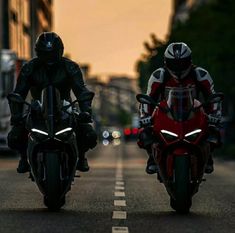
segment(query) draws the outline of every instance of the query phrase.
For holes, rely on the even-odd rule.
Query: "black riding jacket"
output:
[[[31,92],[31,95],[34,100],[40,100],[42,90],[49,85],[52,85],[58,89],[60,93],[62,99],[69,101],[71,100],[70,92],[72,90],[78,100],[84,93],[91,92],[86,87],[83,80],[83,76],[78,64],[68,59],[63,57],[59,62],[51,66],[41,63],[39,59],[35,58],[26,63],[22,68],[20,72],[14,92],[19,94],[25,99],[29,91]],[[22,106],[17,106],[10,102],[12,117],[11,121],[14,126],[14,121],[18,121],[20,116],[22,116],[22,112],[23,110]],[[84,102],[79,102],[79,106],[81,111],[91,113],[91,101]]]

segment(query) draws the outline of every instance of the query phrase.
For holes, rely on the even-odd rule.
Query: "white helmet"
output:
[[[191,69],[192,65],[192,61],[191,50],[185,43],[181,42],[175,42],[177,43],[173,43],[169,44],[165,51],[164,56],[164,63],[166,68],[173,77],[177,79],[182,79],[186,77],[189,73]]]

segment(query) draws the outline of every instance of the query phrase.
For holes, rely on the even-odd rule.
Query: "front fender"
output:
[[[190,148],[185,147],[181,146],[183,147],[178,147],[173,149],[172,154],[175,156],[186,156],[190,154],[189,149]]]

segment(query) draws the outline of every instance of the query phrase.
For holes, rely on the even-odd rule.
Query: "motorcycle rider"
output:
[[[164,52],[164,67],[158,69],[153,72],[148,82],[147,95],[151,96],[157,103],[167,96],[167,90],[174,87],[188,87],[193,89],[195,93],[194,97],[198,99],[201,94],[205,101],[214,93],[215,93],[213,81],[208,71],[200,67],[193,65],[192,60],[191,50],[184,42],[170,43]],[[140,106],[140,124],[142,127],[140,130],[138,142],[139,147],[146,149],[149,156],[147,163],[146,170],[147,174],[153,174],[157,172],[157,166],[152,156],[151,148],[152,138],[151,116],[154,109],[150,106],[145,104]],[[212,104],[204,109],[207,114],[210,123],[216,125],[219,123],[221,115],[220,109],[218,109],[218,104]],[[212,152],[215,146],[211,145],[211,151],[205,171],[207,173],[212,173],[214,169],[213,166]],[[219,132],[217,129],[216,134],[219,139]]]
[[[56,87],[60,92],[61,98],[67,101],[71,101],[70,92],[72,90],[76,97],[78,99],[87,93],[91,93],[84,84],[82,72],[77,64],[71,60],[63,57],[64,46],[60,37],[55,32],[43,32],[37,39],[35,45],[36,58],[34,58],[25,64],[22,68],[20,72],[14,92],[20,94],[25,99],[29,91],[30,91],[33,100],[40,100],[41,96],[41,91],[50,84]],[[25,120],[23,114],[23,104],[16,103],[10,101],[9,103],[11,111],[11,121],[12,129],[8,135],[8,146],[13,149],[17,150],[20,154],[19,164],[17,169],[18,173],[26,173],[30,168],[27,159],[27,141],[28,133],[25,127]],[[78,117],[83,123],[78,125],[79,129],[75,129],[77,139],[79,154],[77,169],[84,172],[89,170],[89,166],[84,153],[90,148],[94,148],[96,145],[97,136],[91,125],[87,123],[91,120],[91,113],[92,115],[91,104],[92,100],[88,101],[79,102],[79,107],[81,112]]]

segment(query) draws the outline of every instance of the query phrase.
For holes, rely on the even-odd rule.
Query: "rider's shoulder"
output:
[[[150,78],[152,81],[158,82],[162,83],[164,80],[165,69],[163,68],[159,68],[153,72]]]
[[[21,69],[21,74],[25,76],[30,76],[33,72],[33,71],[38,63],[38,59],[36,58],[34,58],[30,60],[23,65]]]
[[[65,65],[65,67],[67,71],[70,75],[73,75],[80,71],[80,69],[79,65],[75,62],[67,58],[64,57],[62,58]]]
[[[193,70],[195,70],[197,80],[200,81],[206,80],[207,79],[211,80],[211,77],[208,71],[205,69],[201,67],[197,67]]]

